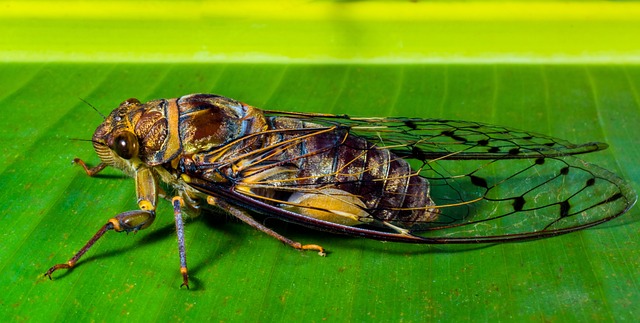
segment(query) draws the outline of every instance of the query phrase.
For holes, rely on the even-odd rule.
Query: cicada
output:
[[[359,118],[340,115],[299,113],[262,110],[223,96],[207,94],[192,94],[173,99],[161,99],[142,103],[136,99],[126,100],[108,115],[95,131],[91,142],[102,163],[90,168],[81,159],[75,159],[91,177],[111,165],[134,178],[139,210],[123,212],[110,219],[68,262],[53,266],[44,274],[50,278],[57,269],[71,269],[94,243],[108,231],[133,232],[147,228],[154,222],[159,197],[170,200],[173,206],[183,286],[189,287],[185,246],[183,217],[197,215],[206,209],[219,208],[255,228],[296,249],[313,250],[324,256],[326,250],[319,245],[299,243],[277,233],[255,218],[257,213],[319,230],[388,241],[426,244],[507,242],[554,236],[589,227],[615,218],[631,208],[638,197],[629,185],[611,172],[572,156],[604,149],[608,146],[602,143],[573,144],[560,139],[505,127],[473,122],[433,119],[403,118]]]

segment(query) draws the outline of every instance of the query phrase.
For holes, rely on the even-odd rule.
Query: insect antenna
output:
[[[102,145],[106,145],[104,143],[98,142],[91,139],[73,138],[67,138],[72,141],[90,142],[94,144]]]
[[[90,139],[74,138],[69,138],[69,140],[76,141],[83,141],[88,142],[92,142],[94,141]]]
[[[97,109],[97,108],[87,101],[81,98],[79,98],[80,100],[89,106],[101,116],[102,116],[103,120],[106,119],[106,116]]]

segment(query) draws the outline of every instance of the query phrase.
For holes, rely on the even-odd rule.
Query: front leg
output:
[[[127,211],[119,214],[112,218],[103,226],[98,231],[84,246],[81,250],[76,253],[70,260],[65,263],[53,265],[44,275],[52,279],[51,275],[58,269],[70,269],[74,267],[79,259],[109,230],[113,230],[117,232],[136,232],[150,226],[155,219],[155,207],[157,198],[156,189],[157,186],[155,178],[151,170],[145,167],[142,167],[136,171],[136,188],[140,210]],[[75,161],[83,166],[88,175],[92,176],[96,174],[104,168],[104,163],[92,168],[88,168],[81,160]]]
[[[107,165],[105,163],[101,163],[94,167],[89,167],[86,165],[84,161],[79,158],[74,158],[73,161],[74,164],[78,164],[83,167],[87,175],[93,177],[104,169],[105,169]]]
[[[44,275],[52,279],[51,274],[59,269],[69,269],[73,268],[79,259],[109,230],[113,230],[117,232],[136,232],[149,226],[155,219],[155,211],[135,210],[133,211],[124,212],[111,219],[86,243],[84,247],[71,258],[68,262],[54,265]]]

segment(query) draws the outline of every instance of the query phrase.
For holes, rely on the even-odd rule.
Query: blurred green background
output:
[[[78,156],[93,164],[99,161],[89,144],[71,138],[89,139],[102,118],[80,100],[84,99],[106,114],[130,96],[145,100],[202,92],[222,94],[261,108],[371,116],[411,116],[462,119],[508,125],[578,142],[605,141],[611,148],[582,158],[611,170],[640,188],[638,139],[640,135],[640,2],[398,1],[0,1],[0,177],[0,211],[3,227],[0,231],[0,318],[4,321],[161,321],[450,321],[635,321],[640,314],[640,251],[638,209],[633,209],[621,220],[565,236],[524,243],[469,247],[404,245],[324,234],[273,221],[266,224],[296,240],[324,245],[330,252],[328,257],[294,251],[263,234],[223,216],[211,215],[189,222],[185,233],[193,290],[182,290],[170,204],[161,202],[155,225],[135,235],[108,233],[71,272],[55,272],[53,282],[41,276],[53,264],[66,261],[114,214],[136,208],[133,181],[110,169],[102,178],[89,178],[69,161]]]

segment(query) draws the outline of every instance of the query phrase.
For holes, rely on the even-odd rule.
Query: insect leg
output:
[[[136,232],[149,226],[155,219],[155,211],[138,210],[121,213],[111,219],[86,243],[84,247],[71,258],[68,262],[54,265],[43,275],[52,279],[51,274],[59,269],[69,269],[73,268],[79,259],[109,230],[113,230],[117,232]]]
[[[129,211],[121,213],[108,221],[85,245],[81,250],[77,253],[66,263],[62,264],[58,264],[50,268],[45,274],[51,279],[51,274],[59,269],[69,269],[74,267],[77,262],[107,231],[112,230],[119,232],[136,232],[150,226],[155,219],[155,207],[157,199],[157,186],[155,177],[149,168],[141,167],[137,171],[135,176],[136,188],[140,210]],[[82,160],[76,158],[74,161],[82,166],[89,176],[93,176],[105,168],[106,164],[102,163],[92,168],[88,168]]]
[[[316,250],[320,256],[326,256],[326,253],[323,247],[313,244],[303,245],[300,243],[287,238],[261,224],[242,210],[234,207],[223,201],[208,195],[207,200],[208,204],[217,206],[225,210],[235,217],[256,229],[261,231],[298,250]]]
[[[101,171],[107,166],[105,163],[101,163],[94,167],[90,168],[85,164],[85,162],[78,158],[74,158],[72,163],[78,164],[83,167],[83,168],[88,176],[93,176],[100,172]]]
[[[174,210],[174,217],[175,223],[178,242],[180,262],[180,271],[183,277],[183,282],[180,287],[184,286],[189,290],[188,277],[188,272],[186,260],[186,256],[184,234],[184,225],[182,216],[181,205],[184,205],[184,202],[182,198],[177,196],[172,199],[172,203]]]
[[[109,230],[113,230],[113,223],[109,222],[103,226],[86,244],[81,250],[77,253],[66,263],[61,264],[57,264],[52,267],[43,275],[46,276],[50,279],[52,279],[51,274],[59,269],[68,269],[73,268],[81,256],[85,254],[95,242],[99,239]]]

